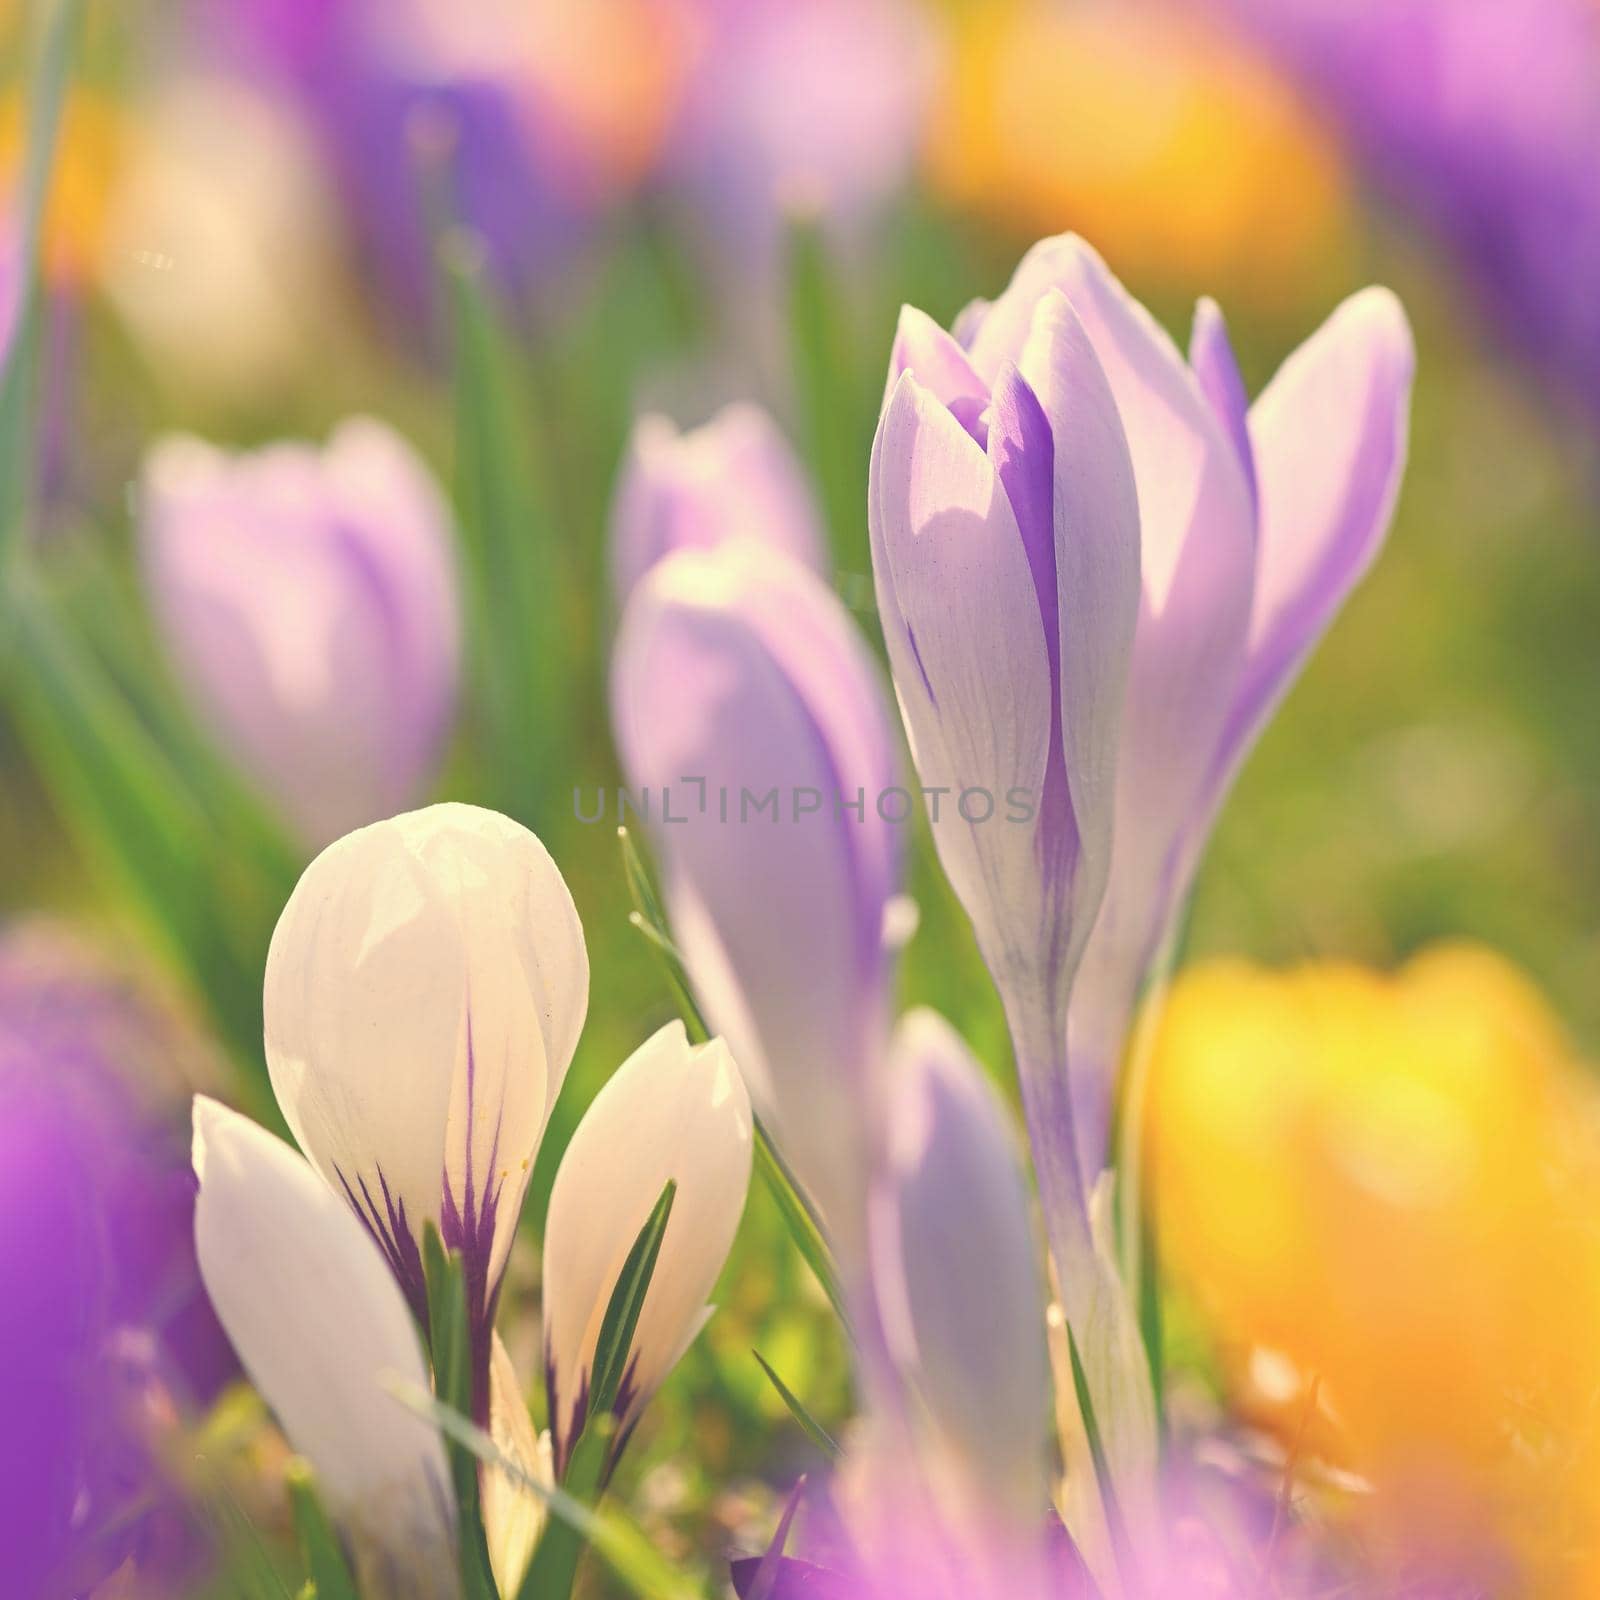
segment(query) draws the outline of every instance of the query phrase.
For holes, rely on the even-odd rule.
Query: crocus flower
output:
[[[1514,7],[1490,0],[1233,0],[1219,7],[1278,63],[1342,138],[1371,183],[1400,208],[1407,224],[1425,226],[1451,252],[1482,301],[1492,324],[1591,412],[1600,412],[1600,307],[1592,288],[1600,269],[1600,179],[1592,156],[1600,137],[1600,13],[1590,0],[1526,0]]]
[[[960,1037],[933,1011],[915,1009],[901,1020],[893,1037],[885,1070],[887,1148],[873,1210],[873,1281],[888,1350],[909,1393],[914,1435],[919,1412],[931,1423],[932,1443],[960,1473],[959,1492],[1022,1525],[1036,1523],[1048,1497],[1045,1469],[1049,1369],[1045,1341],[1045,1310],[1030,1212],[1016,1144],[998,1097]]]
[[[709,548],[741,535],[763,541],[819,572],[826,568],[826,543],[818,508],[800,463],[770,415],[756,405],[730,405],[700,427],[681,434],[665,416],[647,415],[636,423],[620,478],[611,516],[613,587],[619,610],[643,574],[659,560],[679,549]]]
[[[463,1256],[477,1352],[480,1402],[485,1392],[490,1330],[502,1275],[535,1154],[585,1020],[589,963],[576,907],[556,865],[536,836],[497,812],[447,803],[371,825],[328,847],[306,870],[278,922],[268,955],[264,996],[266,1056],[279,1106],[311,1164],[367,1225],[420,1318],[427,1304],[419,1251],[423,1225],[430,1220]]]
[[[206,1066],[206,1052],[127,974],[53,929],[23,926],[0,938],[0,1283],[0,1415],[0,1540],[7,1578],[20,1595],[78,1591],[118,1570],[149,1584],[179,1585],[190,1576],[203,1548],[175,1488],[164,1483],[151,1413],[187,1414],[209,1403],[237,1368],[200,1285],[192,1241],[192,1193],[180,1130],[165,1117],[160,1082]]]
[[[752,1161],[752,1124],[748,1094],[724,1042],[690,1046],[682,1023],[673,1021],[640,1046],[606,1083],[581,1121],[563,1157],[553,1188],[544,1244],[544,1324],[550,1425],[557,1472],[562,1472],[589,1416],[593,1362],[602,1325],[621,1266],[669,1180],[678,1185],[669,1219],[613,1405],[621,1440],[711,1314],[706,1302],[732,1244],[743,1210]]]
[[[352,1546],[364,1591],[405,1600],[437,1600],[458,1594],[453,1492],[438,1430],[400,1403],[394,1385],[427,1392],[427,1367],[405,1298],[370,1236],[298,1153],[256,1125],[203,1096],[195,1098],[193,1163],[200,1187],[195,1219],[196,1245],[207,1288],[249,1375],[277,1415],[291,1444],[313,1464],[322,1496]]]
[[[1060,290],[1030,281],[1026,265],[1005,298],[966,314],[958,341],[916,310],[903,312],[871,465],[869,517],[877,595],[894,680],[941,862],[969,917],[1004,1004],[1012,1032],[1052,1253],[1107,1445],[1136,1474],[1153,1464],[1153,1411],[1136,1330],[1112,1266],[1090,1230],[1088,1188],[1078,1162],[1065,1048],[1070,987],[1110,872],[1112,811],[1123,698],[1139,605],[1140,513],[1129,446],[1106,373],[1079,315]],[[1174,451],[1169,502],[1204,488],[1207,504],[1242,475],[1230,453],[1217,482],[1192,451]]]
[[[412,803],[431,774],[449,726],[456,687],[459,625],[450,515],[437,485],[409,447],[387,427],[364,418],[343,424],[324,450],[289,443],[235,457],[187,436],[164,441],[153,450],[142,479],[141,532],[144,581],[168,651],[195,708],[229,751],[311,847]]]
[[[1413,353],[1407,318],[1392,294],[1373,288],[1348,299],[1285,365],[1252,407],[1246,399],[1219,310],[1207,300],[1197,310],[1188,363],[1083,242],[1069,236],[1031,251],[985,326],[986,331],[1058,290],[1069,298],[1102,361],[1128,436],[1142,518],[1142,591],[1116,769],[1116,799],[1109,883],[1072,997],[1069,1047],[1081,1165],[1090,1176],[1103,1165],[1110,1105],[1133,1002],[1183,906],[1215,818],[1240,764],[1323,632],[1379,552],[1393,510],[1405,459]],[[971,347],[976,365],[997,358],[982,332]]]
[[[897,884],[898,829],[912,802],[896,782],[890,728],[874,664],[840,602],[815,575],[757,542],[743,540],[671,556],[641,581],[623,619],[613,664],[614,727],[636,800],[652,803],[673,930],[708,1021],[729,1043],[756,1103],[847,1255],[859,1251],[864,1204],[866,1086],[886,1039],[890,964],[884,948],[884,915]]]

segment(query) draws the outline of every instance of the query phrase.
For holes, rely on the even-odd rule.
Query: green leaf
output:
[[[327,1516],[316,1490],[313,1474],[306,1462],[296,1461],[291,1463],[286,1476],[294,1523],[302,1552],[309,1570],[309,1580],[319,1600],[357,1600],[357,1590],[338,1538]]]
[[[837,1460],[843,1455],[840,1447],[789,1388],[775,1370],[758,1351],[752,1351],[753,1355],[793,1418],[812,1442],[830,1459]]]
[[[669,1179],[630,1250],[607,1305],[597,1343],[590,1387],[590,1415],[611,1413],[621,1388],[638,1324],[659,1257],[677,1191],[677,1181]]]
[[[453,232],[441,244],[441,257],[453,312],[456,370],[456,484],[469,598],[477,618],[472,634],[480,654],[474,663],[489,743],[489,771],[502,786],[504,808],[535,827],[550,814],[567,728],[567,686],[572,675],[564,561],[540,476],[534,468],[536,436],[528,415],[524,377],[511,356],[519,345],[484,281],[481,249],[467,236]]]
[[[871,433],[851,355],[856,346],[819,215],[808,212],[791,217],[788,234],[790,349],[804,442],[820,490],[832,538],[836,566],[845,574],[868,571],[870,559],[866,522],[867,480]]]
[[[1138,1571],[1138,1564],[1116,1493],[1086,1376],[1070,1325],[1066,1328],[1075,1395],[1093,1464],[1108,1533],[1119,1569],[1132,1595],[1143,1593]]]
[[[0,565],[7,556],[30,499],[35,455],[34,381],[39,339],[40,249],[45,211],[67,89],[85,0],[56,0],[48,15],[37,63],[28,76],[33,84],[21,181],[14,205],[20,280],[12,339],[0,366]]]
[[[460,1256],[447,1251],[437,1228],[430,1220],[423,1227],[422,1256],[428,1303],[428,1330],[435,1389],[442,1403],[465,1415],[473,1415],[473,1368],[470,1325],[465,1279]],[[482,1519],[477,1468],[471,1453],[452,1442],[448,1448],[458,1514],[458,1540],[465,1600],[498,1600]]]
[[[260,1049],[260,974],[272,923],[294,879],[254,833],[239,835],[227,817],[207,809],[99,661],[59,619],[25,562],[13,562],[0,591],[0,683],[28,751],[89,854],[141,910],[182,965],[252,1075],[252,1112],[280,1130],[282,1120],[267,1085]]]
[[[634,1522],[616,1510],[596,1510],[579,1502],[570,1493],[539,1480],[498,1449],[489,1435],[469,1422],[462,1414],[416,1388],[395,1387],[396,1398],[439,1428],[446,1439],[541,1499],[560,1522],[589,1544],[637,1600],[709,1600],[706,1590],[667,1564]],[[538,1594],[538,1600],[556,1600],[555,1594],[533,1589],[525,1579],[519,1600]]]

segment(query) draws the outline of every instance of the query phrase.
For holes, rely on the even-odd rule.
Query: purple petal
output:
[[[1405,462],[1415,348],[1401,303],[1387,290],[1373,288],[1353,296],[1289,359],[1252,408],[1249,422],[1261,500],[1259,569],[1246,664],[1227,722],[1213,774],[1213,803],[1218,804],[1244,755],[1332,618],[1379,552],[1392,515]]]
[[[1258,497],[1254,458],[1248,431],[1249,398],[1233,352],[1223,314],[1215,301],[1205,296],[1197,303],[1191,336],[1189,357],[1191,367],[1202,391],[1237,452],[1254,505]]]

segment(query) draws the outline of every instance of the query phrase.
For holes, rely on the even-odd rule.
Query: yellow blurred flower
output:
[[[1192,969],[1174,987],[1158,1029],[1152,1068],[1151,1167],[1167,1265],[1217,1328],[1245,1407],[1275,1398],[1249,1392],[1252,1371],[1315,1375],[1328,1408],[1321,1443],[1375,1485],[1369,1531],[1426,1556],[1508,1552],[1532,1594],[1593,1595],[1600,1578],[1600,1222],[1600,1146],[1597,1095],[1540,996],[1498,956],[1472,947],[1444,947],[1418,957],[1394,977],[1334,963],[1274,974],[1227,962]]]
[[[1195,17],[1095,0],[998,0],[961,8],[942,106],[934,119],[930,163],[933,186],[947,198],[1031,237],[1072,228],[1090,237],[1120,269],[1147,283],[1232,289],[1281,299],[1299,290],[1339,244],[1345,213],[1345,184],[1332,145],[1297,106],[1290,88]]]
[[[121,165],[121,120],[115,107],[104,96],[85,90],[70,95],[66,103],[58,138],[57,158],[46,216],[45,269],[52,282],[77,287],[98,264],[104,220]],[[28,109],[25,95],[15,90],[0,99],[0,206],[9,207],[22,170],[27,133]]]

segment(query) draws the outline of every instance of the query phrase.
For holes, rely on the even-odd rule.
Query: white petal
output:
[[[361,1225],[296,1152],[249,1120],[204,1097],[195,1098],[193,1164],[199,1183],[195,1227],[198,1261],[211,1302],[247,1372],[276,1414],[292,1446],[311,1461],[330,1511],[351,1534],[368,1574],[391,1586],[373,1592],[436,1597],[455,1593],[454,1508],[444,1452],[437,1432],[398,1401],[389,1388],[395,1382],[426,1391],[429,1382],[416,1330],[400,1290]]]
[[[679,1188],[629,1359],[621,1424],[628,1426],[677,1360],[699,1322],[738,1227],[748,1186],[752,1154],[752,1124],[748,1095],[725,1045],[719,1040],[691,1048],[680,1022],[659,1030],[627,1060],[599,1093],[575,1133],[554,1182],[544,1249],[545,1338],[552,1397],[551,1423],[559,1463],[576,1438],[575,1409],[585,1396],[603,1316],[628,1254],[669,1179]]]
[[[575,1048],[587,1008],[588,966],[581,925],[560,871],[533,833],[495,812],[455,804],[434,806],[364,828],[329,847],[307,869],[279,920],[267,959],[264,1040],[274,1090],[295,1137],[325,1179],[352,1202],[379,1237],[416,1305],[421,1290],[415,1252],[425,1218],[440,1223],[448,1242],[484,1258],[486,1293],[499,1279],[545,1122]]]
[[[547,1505],[537,1494],[492,1465],[485,1465],[480,1474],[481,1509],[492,1568],[501,1596],[515,1595],[547,1520]],[[554,1486],[549,1435],[537,1436],[509,1353],[496,1333],[491,1344],[489,1410],[491,1437],[503,1455],[536,1481]]]

